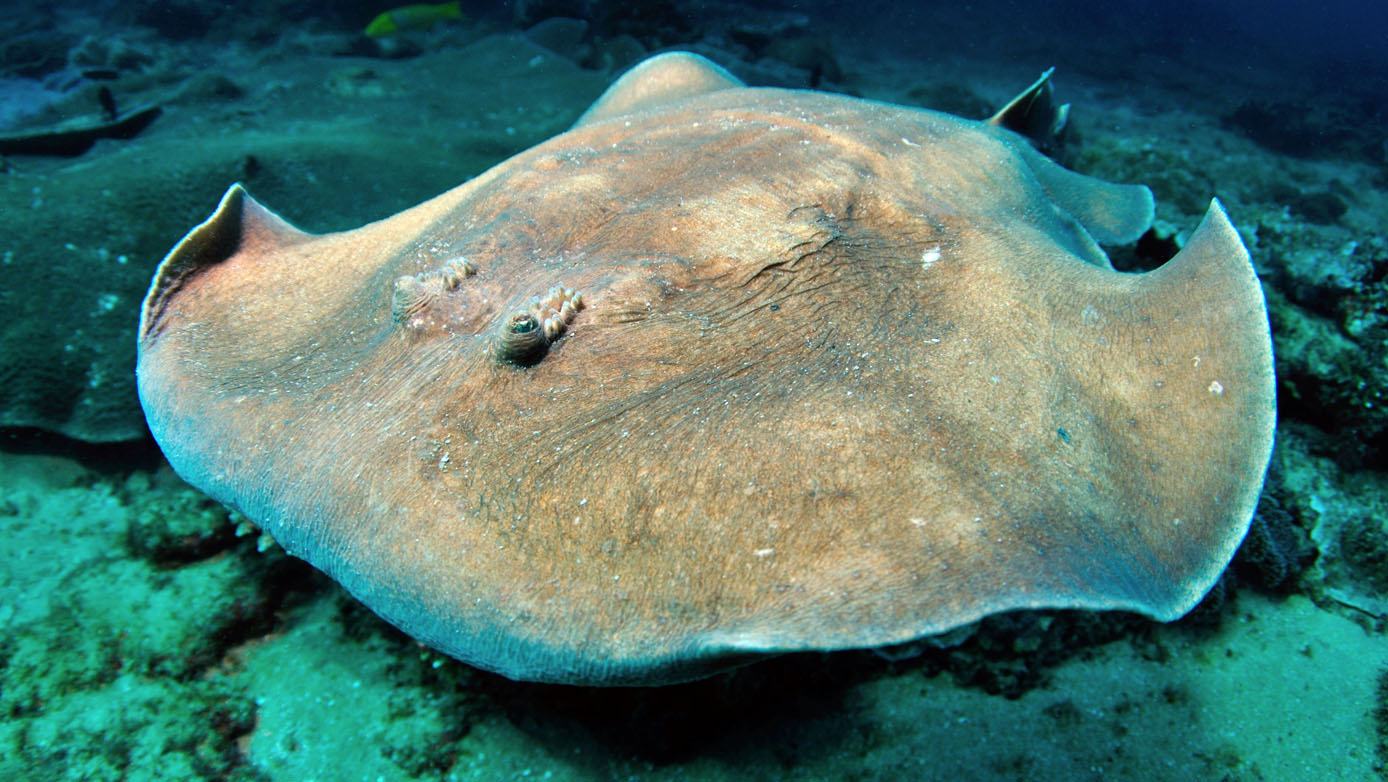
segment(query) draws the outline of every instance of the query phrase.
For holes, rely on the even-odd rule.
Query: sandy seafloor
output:
[[[13,429],[0,442],[0,780],[58,780],[763,779],[1368,780],[1383,778],[1385,714],[1384,561],[1342,565],[1345,524],[1382,525],[1387,504],[1381,454],[1345,460],[1336,452],[1362,428],[1332,431],[1333,408],[1312,413],[1284,412],[1274,464],[1279,493],[1315,558],[1279,585],[1246,578],[1196,619],[1168,625],[1134,621],[1124,632],[1027,659],[1027,641],[984,663],[1026,671],[1017,687],[969,673],[970,656],[937,651],[892,662],[867,651],[779,658],[700,683],[650,690],[597,690],[512,683],[435,655],[382,623],[311,567],[235,533],[226,512],[179,482],[149,442],[85,445]],[[77,159],[7,157],[4,210],[47,210],[42,195],[77,170],[104,170],[103,200],[161,202],[160,165],[209,212],[222,186],[239,177],[270,206],[313,230],[341,229],[386,215],[474,175],[513,152],[563,130],[619,71],[579,66],[587,43],[547,50],[495,17],[442,26],[404,41],[414,56],[378,58],[348,31],[302,22],[245,41],[171,40],[145,27],[60,17],[97,50],[135,51],[121,100],[162,102],[167,112],[133,141],[104,141]],[[946,19],[913,48],[906,30],[877,37],[828,18],[808,24],[844,71],[826,86],[892,102],[998,105],[1052,63],[1081,137],[1071,165],[1100,177],[1153,184],[1161,227],[1181,236],[1217,193],[1243,232],[1265,277],[1298,281],[1384,262],[1385,161],[1344,154],[1290,155],[1267,148],[1224,119],[1249,96],[1304,103],[1318,86],[1271,70],[1285,51],[1190,48],[1177,57],[1095,39],[1058,42],[994,28],[969,38],[967,18]],[[1328,365],[1373,335],[1309,314],[1296,339],[1279,333],[1279,351],[1323,350]],[[775,58],[745,64],[744,77],[794,82],[807,71]],[[1266,193],[1334,194],[1333,218]],[[118,235],[105,201],[92,204],[82,236]],[[66,249],[103,260],[131,250],[94,242]],[[126,295],[113,306],[133,320],[136,302]],[[8,235],[5,250],[39,241]]]

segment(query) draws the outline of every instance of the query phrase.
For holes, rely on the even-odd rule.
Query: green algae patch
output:
[[[329,598],[303,605],[289,619],[289,630],[270,641],[252,643],[236,650],[223,677],[251,695],[256,705],[259,722],[245,744],[248,761],[271,780],[338,779],[349,773],[355,778],[387,781],[412,779],[449,770],[462,752],[458,742],[471,729],[464,699],[445,688],[429,686],[420,676],[420,653],[409,654],[408,647],[381,634],[378,620],[376,630],[360,641],[347,640],[336,600]],[[337,600],[351,600],[339,593]]]
[[[15,780],[76,780],[138,782],[163,782],[167,780],[251,780],[257,777],[241,763],[237,741],[252,729],[255,711],[250,700],[218,684],[201,682],[183,684],[125,673],[101,687],[78,690],[47,701],[40,714],[24,720],[7,720],[0,730],[0,777]]]
[[[219,556],[168,569],[136,556],[127,546],[132,521],[160,506],[174,514],[188,512],[185,486],[156,487],[137,479],[132,487],[53,458],[0,455],[0,532],[5,540],[0,587],[0,712],[6,716],[0,735],[0,778],[24,780],[104,779],[237,779],[240,760],[235,741],[250,729],[253,708],[233,688],[197,680],[241,634],[264,628],[269,614],[263,558]]]

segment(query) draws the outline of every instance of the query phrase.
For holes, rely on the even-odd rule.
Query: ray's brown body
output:
[[[519,679],[606,684],[677,682],[765,653],[884,645],[951,629],[997,611],[1030,607],[1115,608],[1171,619],[1190,609],[1218,577],[1247,528],[1269,453],[1273,416],[1271,353],[1261,292],[1241,243],[1217,204],[1177,258],[1149,274],[1115,273],[1095,242],[1133,241],[1152,219],[1146,188],[1107,184],[1060,169],[1007,130],[931,112],[812,92],[745,88],[699,58],[676,54],[638,66],[571,130],[418,207],[352,232],[303,235],[233,187],[216,213],[168,256],[147,298],[140,340],[139,385],[152,430],[181,475],[248,516],[403,630],[457,658]],[[507,329],[525,335],[527,312],[554,319],[530,359],[506,360]]]

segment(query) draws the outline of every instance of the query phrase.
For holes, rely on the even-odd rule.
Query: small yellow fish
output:
[[[463,18],[458,1],[435,4],[416,4],[399,7],[382,13],[373,19],[364,31],[368,37],[380,38],[411,30],[427,30],[439,21],[454,19],[459,20]]]

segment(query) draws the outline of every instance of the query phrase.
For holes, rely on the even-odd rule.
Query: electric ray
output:
[[[1221,574],[1248,526],[1270,451],[1274,417],[1271,347],[1261,290],[1241,240],[1216,202],[1177,257],[1148,274],[1114,272],[1099,244],[1135,241],[1153,219],[1150,191],[1070,173],[1038,153],[999,116],[989,123],[814,91],[749,88],[706,59],[676,52],[647,60],[620,79],[572,129],[417,207],[353,231],[318,236],[300,232],[233,185],[209,220],[192,230],[162,263],[144,305],[139,342],[138,386],[151,430],[182,477],[247,516],[405,632],[458,659],[517,679],[594,684],[664,683],[694,678],[771,653],[887,645],[949,630],[1002,610],[1048,607],[1133,610],[1166,621],[1188,612]]]

